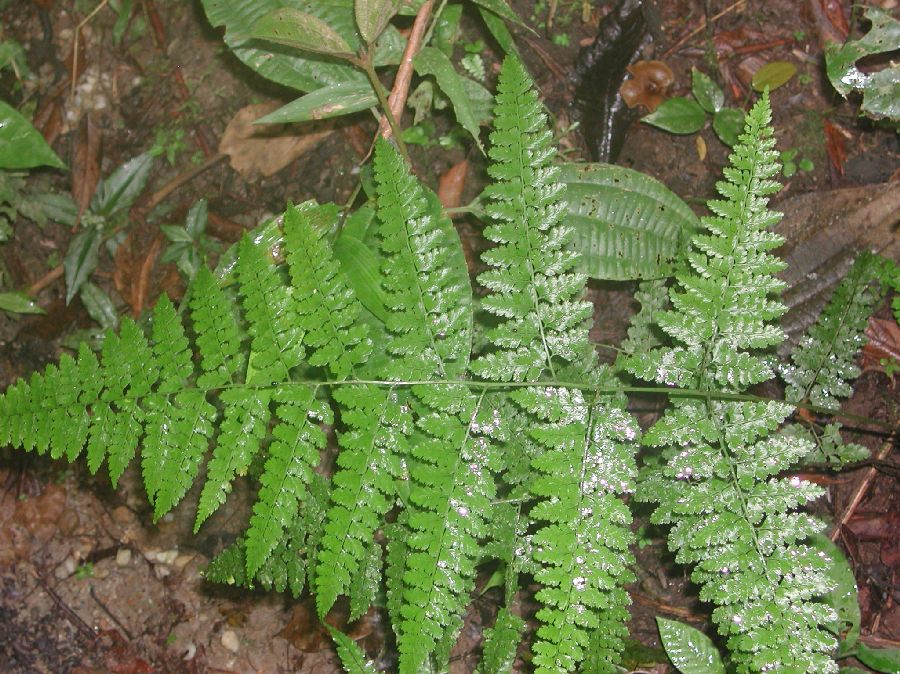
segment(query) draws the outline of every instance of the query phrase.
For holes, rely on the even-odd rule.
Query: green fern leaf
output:
[[[340,380],[349,376],[355,366],[365,362],[373,345],[367,336],[367,325],[358,321],[361,307],[339,272],[338,266],[326,241],[331,226],[338,214],[336,206],[315,206],[299,207],[289,206],[284,216],[284,227],[286,254],[290,269],[296,309],[306,330],[304,342],[312,351],[308,358],[310,365],[327,366]]]
[[[201,389],[211,389],[235,383],[236,377],[246,366],[246,358],[240,350],[241,339],[231,304],[218,284],[212,272],[205,267],[201,267],[192,283],[190,306],[197,347],[201,360],[202,374],[198,377],[197,384]]]
[[[739,392],[772,376],[769,362],[759,350],[781,342],[781,333],[772,323],[785,309],[774,297],[784,285],[773,276],[784,265],[767,252],[780,244],[780,238],[764,229],[778,221],[779,215],[767,210],[767,197],[780,188],[771,178],[777,171],[768,98],[765,94],[748,115],[745,129],[718,190],[727,200],[709,203],[714,216],[702,220],[709,234],[694,237],[690,270],[677,275],[678,286],[670,293],[673,308],[660,316],[658,325],[678,343],[674,348],[660,347],[624,360],[627,367],[639,377],[707,392],[707,398],[678,398],[645,436],[646,443],[663,447],[669,464],[652,472],[637,492],[640,499],[658,503],[652,522],[673,525],[668,540],[680,563],[695,564],[691,578],[701,586],[700,597],[717,605],[712,617],[726,640],[738,672],[837,672],[837,667],[830,657],[836,642],[821,626],[830,622],[832,610],[815,599],[829,590],[829,560],[801,542],[822,526],[797,508],[820,495],[820,489],[798,478],[781,478],[777,475],[809,451],[810,445],[797,437],[771,434],[793,410],[790,404],[715,400],[718,391]]]
[[[247,533],[246,553],[247,573],[252,579],[275,548],[285,527],[295,521],[299,505],[304,501],[313,470],[319,463],[319,452],[326,442],[325,434],[316,422],[332,424],[331,410],[325,403],[315,400],[315,388],[303,386],[286,386],[273,395],[277,405],[276,415],[279,420],[272,432],[274,437],[260,482],[261,486]]]
[[[234,478],[245,474],[254,455],[259,451],[261,443],[266,434],[270,413],[269,407],[271,392],[264,389],[237,387],[225,390],[219,396],[224,408],[218,439],[207,468],[207,478],[200,496],[194,528],[195,534],[203,522],[224,503]]]
[[[365,654],[361,648],[355,641],[345,634],[329,626],[329,631],[335,643],[337,652],[344,670],[348,674],[376,674],[376,669],[373,663],[366,658]]]
[[[255,245],[249,235],[245,235],[239,245],[238,259],[235,269],[244,300],[242,304],[248,323],[252,351],[248,364],[247,383],[266,384],[288,380],[291,369],[303,362],[304,353],[303,342],[304,333],[297,315],[296,307],[289,289],[281,281],[275,267],[261,247]]]
[[[525,627],[525,621],[504,607],[499,610],[494,626],[485,630],[484,654],[477,670],[478,674],[504,674],[511,671],[521,637]]]
[[[368,544],[365,550],[360,572],[352,578],[348,591],[350,609],[348,618],[348,622],[354,621],[366,614],[369,609],[375,602],[382,581],[382,546],[372,539]]]

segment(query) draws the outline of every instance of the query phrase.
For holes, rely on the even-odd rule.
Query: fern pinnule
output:
[[[231,302],[227,298],[212,272],[207,267],[202,266],[195,277],[191,287],[190,306],[196,346],[200,359],[201,372],[197,380],[197,386],[202,389],[213,389],[237,382],[246,366],[246,356],[241,349],[241,338]]]
[[[833,617],[833,610],[815,599],[829,590],[829,560],[802,542],[822,526],[798,508],[820,495],[820,489],[804,480],[777,476],[810,449],[802,439],[771,434],[793,410],[789,404],[716,400],[717,391],[741,392],[751,385],[772,378],[770,362],[760,350],[777,345],[784,336],[773,322],[785,309],[774,297],[784,286],[774,276],[784,265],[768,252],[782,241],[766,229],[781,217],[767,209],[767,197],[780,188],[771,178],[777,172],[768,96],[764,95],[747,116],[745,129],[718,190],[726,199],[709,203],[714,216],[702,219],[709,233],[694,238],[689,269],[677,275],[678,286],[670,292],[672,308],[660,316],[658,325],[676,341],[675,347],[659,347],[626,359],[626,366],[639,377],[701,391],[706,397],[674,399],[665,414],[644,436],[644,443],[664,447],[668,465],[653,471],[637,492],[640,499],[658,503],[651,521],[673,525],[668,539],[678,561],[695,565],[691,578],[701,586],[700,598],[717,604],[712,616],[727,643],[738,672],[837,672],[830,655],[836,640],[821,627]]]

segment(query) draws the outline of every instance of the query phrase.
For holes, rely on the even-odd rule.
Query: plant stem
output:
[[[368,77],[378,98],[381,107],[387,119],[394,138],[395,138],[400,152],[406,162],[410,163],[407,150],[401,136],[401,130],[393,113],[387,98],[387,94],[375,70],[372,50],[370,50],[360,62]]]

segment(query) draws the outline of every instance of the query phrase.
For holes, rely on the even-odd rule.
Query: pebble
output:
[[[121,567],[129,565],[131,561],[132,555],[131,548],[122,548],[118,549],[116,556],[116,564]]]
[[[227,630],[222,633],[221,640],[222,645],[228,650],[235,653],[239,650],[239,640],[236,633],[232,630]]]

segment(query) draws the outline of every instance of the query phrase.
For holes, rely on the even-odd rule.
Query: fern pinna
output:
[[[621,362],[640,377],[689,390],[644,437],[645,444],[667,447],[669,463],[636,488],[637,427],[626,411],[618,371],[599,366],[587,334],[591,316],[564,212],[565,204],[546,117],[523,65],[511,56],[500,70],[485,203],[489,220],[480,305],[489,320],[475,340],[476,305],[460,240],[434,194],[419,183],[390,143],[379,140],[374,153],[374,232],[364,245],[380,265],[377,291],[357,293],[334,254],[330,237],[339,229],[339,208],[310,202],[286,209],[279,251],[249,235],[238,244],[235,267],[220,277],[203,267],[191,285],[184,319],[165,296],[155,306],[149,335],[127,318],[118,335],[108,334],[99,359],[86,347],[0,395],[0,442],[73,460],[85,449],[91,472],[106,461],[114,484],[140,449],[142,476],[156,520],[181,501],[206,466],[194,524],[197,529],[223,504],[237,477],[258,473],[259,490],[245,534],[209,564],[208,579],[300,593],[310,587],[321,618],[345,595],[354,619],[382,596],[397,637],[400,673],[444,669],[481,563],[498,562],[504,577],[505,603],[486,635],[480,672],[510,671],[526,622],[515,609],[520,577],[529,574],[539,585],[532,661],[537,672],[615,672],[624,644],[632,554],[628,494],[660,503],[654,519],[673,524],[670,541],[680,561],[695,564],[694,574],[741,672],[831,672],[833,638],[818,628],[833,616],[815,597],[827,589],[828,561],[801,543],[819,525],[796,509],[819,493],[804,481],[773,477],[810,449],[810,441],[773,433],[792,409],[780,402],[743,402],[733,396],[772,375],[763,351],[783,338],[770,322],[784,310],[776,300],[778,261],[766,252],[780,241],[764,229],[775,221],[764,198],[776,189],[767,97],[754,109],[712,211],[666,308],[662,282],[643,286],[643,310]],[[338,633],[337,651],[350,671],[374,671],[354,643]],[[321,465],[327,427],[334,427],[338,446],[335,469]],[[664,332],[678,343],[663,347]]]
[[[664,447],[669,462],[643,482],[637,497],[658,504],[652,521],[673,525],[668,540],[679,562],[695,565],[692,577],[701,587],[700,597],[717,605],[712,617],[726,640],[738,672],[822,673],[838,671],[830,656],[837,643],[821,626],[833,619],[833,609],[815,600],[829,589],[829,559],[802,542],[822,526],[797,508],[820,495],[820,489],[806,480],[778,476],[809,451],[810,445],[797,437],[772,434],[793,408],[783,403],[716,399],[719,392],[739,393],[774,376],[764,350],[783,341],[783,332],[771,322],[786,310],[775,298],[784,285],[773,276],[784,264],[767,252],[781,244],[781,238],[766,230],[781,217],[767,209],[767,196],[781,188],[772,178],[778,170],[767,94],[749,112],[744,132],[717,187],[724,199],[708,203],[713,215],[702,220],[708,233],[695,236],[689,257],[690,269],[677,275],[677,286],[670,294],[672,309],[658,317],[659,325],[677,344],[630,357],[626,364],[633,373],[647,380],[697,391],[700,396],[675,398],[663,417],[643,435],[645,444]]]

